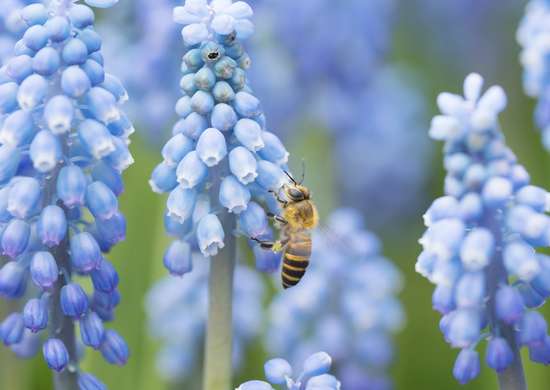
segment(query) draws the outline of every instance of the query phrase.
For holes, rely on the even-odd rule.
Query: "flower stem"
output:
[[[59,373],[54,372],[54,382],[55,390],[78,390],[77,377],[77,369],[78,361],[76,351],[75,328],[72,319],[64,315],[60,306],[60,295],[61,289],[68,283],[63,275],[60,275],[52,293],[50,299],[50,337],[54,337],[60,339],[65,345],[69,353],[70,360],[66,369]],[[66,238],[56,249],[53,253],[59,268],[67,271],[67,277],[70,273],[70,263],[68,251],[68,241]]]
[[[236,239],[233,233],[236,224],[234,216],[226,213],[222,218],[222,224],[226,235],[225,246],[218,255],[210,259],[209,286],[208,292],[209,302],[205,352],[204,377],[203,390],[230,390],[232,386],[232,313],[233,291],[233,280],[235,267]]]
[[[498,320],[495,313],[496,308],[495,299],[498,288],[502,284],[507,283],[507,274],[503,264],[502,253],[502,249],[504,244],[502,234],[501,221],[502,215],[494,213],[488,220],[488,224],[495,237],[496,249],[494,258],[488,269],[488,284],[490,311],[490,319],[493,329],[497,331],[500,337],[504,338],[512,350],[514,357],[512,364],[503,371],[498,374],[499,390],[526,390],[527,387],[521,357],[518,345],[516,339],[516,332],[513,327]]]
[[[50,337],[60,339],[65,345],[69,354],[69,365],[61,372],[54,372],[54,384],[55,390],[78,390],[77,375],[78,360],[76,349],[75,327],[71,318],[65,316],[61,309],[60,302],[60,296],[61,290],[68,282],[71,275],[71,270],[68,239],[68,230],[65,239],[55,248],[50,251],[54,257],[61,272],[49,298],[50,306],[49,325]],[[53,175],[45,181],[43,196],[43,205],[44,207],[50,204],[54,198],[55,187],[60,166]],[[64,209],[63,204],[58,205]]]
[[[501,336],[505,338],[511,347],[514,354],[514,362],[505,370],[498,374],[499,390],[526,390],[527,388],[523,367],[519,349],[515,340],[514,330],[508,326],[508,327],[501,329]]]

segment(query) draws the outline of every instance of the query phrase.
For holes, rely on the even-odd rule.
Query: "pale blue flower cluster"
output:
[[[194,259],[194,271],[180,279],[169,276],[159,281],[149,292],[145,306],[149,321],[150,332],[154,338],[160,340],[163,345],[157,357],[157,368],[162,377],[173,382],[189,380],[197,371],[198,360],[205,336],[207,316],[208,286],[208,262],[198,254]],[[260,334],[262,323],[262,305],[265,294],[265,288],[258,273],[244,266],[237,266],[234,282],[233,327],[234,331],[233,348],[233,367],[237,370],[242,362],[246,346]]]
[[[294,363],[300,362],[320,347],[330,354],[335,362],[337,376],[342,382],[343,388],[351,390],[382,390],[392,388],[386,372],[393,358],[393,348],[392,335],[402,327],[404,319],[402,309],[396,295],[402,287],[401,275],[394,265],[380,254],[380,242],[373,234],[364,229],[361,214],[354,209],[339,209],[329,217],[326,232],[318,232],[314,238],[314,252],[306,274],[299,284],[275,297],[269,309],[269,326],[266,338],[268,352],[274,355],[284,356]]]
[[[0,271],[0,295],[7,299],[25,298],[26,302],[22,311],[10,314],[0,325],[0,339],[22,357],[32,355],[38,347],[38,332],[51,328],[41,351],[50,368],[57,371],[74,370],[78,362],[74,345],[63,337],[65,318],[79,325],[80,339],[83,344],[100,351],[109,363],[123,365],[128,357],[128,347],[119,334],[104,327],[104,322],[112,320],[115,307],[120,299],[117,287],[119,281],[117,272],[103,254],[125,237],[126,225],[124,216],[119,212],[117,196],[123,191],[121,174],[133,161],[127,145],[134,128],[120,107],[128,97],[118,79],[104,71],[101,50],[102,40],[94,29],[94,11],[87,6],[68,0],[53,0],[45,4],[32,4],[21,9],[15,16],[24,27],[21,39],[15,43],[12,56],[0,70],[0,249],[5,260]],[[104,389],[103,385],[89,374],[80,374],[80,389]],[[117,1],[86,0],[89,5],[108,7]],[[74,279],[76,275],[91,278],[91,290]]]
[[[391,38],[392,20],[395,16],[396,4],[395,0],[352,0],[336,3],[326,0],[313,0],[298,3],[291,0],[268,0],[257,2],[258,33],[254,41],[253,53],[256,60],[276,72],[269,78],[257,71],[265,66],[260,66],[251,72],[251,78],[269,114],[270,121],[275,127],[287,132],[292,130],[298,120],[309,112],[315,120],[319,113],[314,110],[317,100],[331,94],[333,88],[346,93],[361,93],[369,82],[380,65],[384,63],[384,55],[389,49]],[[303,45],[298,37],[307,37],[308,45]],[[327,23],[331,24],[332,28],[327,28]]]
[[[329,374],[332,363],[331,356],[324,352],[317,352],[308,357],[303,363],[303,369],[296,379],[293,379],[293,372],[292,367],[289,362],[281,358],[269,360],[264,366],[265,374],[267,381],[253,380],[242,384],[235,390],[275,390],[271,385],[276,385],[279,390],[341,390],[341,384],[335,376]]]
[[[437,285],[433,295],[433,307],[443,315],[439,326],[446,340],[452,347],[461,349],[452,372],[459,382],[465,383],[478,376],[480,368],[479,356],[476,347],[481,342],[487,339],[486,363],[499,373],[518,362],[517,347],[528,347],[531,361],[550,364],[550,340],[545,319],[536,309],[542,305],[550,294],[550,258],[535,249],[550,246],[550,219],[545,213],[548,209],[548,193],[543,189],[529,184],[529,175],[506,144],[498,123],[498,116],[506,107],[506,96],[502,88],[495,85],[482,94],[483,79],[478,74],[470,74],[464,82],[464,97],[448,93],[440,94],[437,101],[442,114],[434,117],[430,131],[431,138],[445,142],[445,196],[435,200],[423,218],[428,228],[420,241],[424,249],[416,264],[416,270]]]
[[[391,48],[392,28],[397,6],[395,1],[379,0],[369,1],[355,0],[336,2],[325,0],[313,0],[299,3],[292,0],[267,0],[258,3],[258,30],[252,51],[258,65],[251,73],[251,79],[269,117],[269,125],[285,135],[285,140],[298,136],[297,129],[304,128],[304,124],[327,129],[335,147],[332,153],[338,187],[342,189],[342,203],[350,204],[363,209],[375,223],[382,223],[413,210],[425,183],[431,151],[422,127],[424,110],[423,98],[411,82],[407,71],[392,65],[385,57]],[[395,159],[395,155],[408,155],[407,164]],[[353,180],[349,179],[349,171],[362,171]],[[270,77],[265,77],[261,69],[271,69]],[[307,44],[296,38],[307,37]],[[396,103],[401,110],[394,110]]]
[[[522,47],[520,59],[524,69],[524,75],[523,79],[525,92],[530,96],[538,99],[538,104],[535,113],[535,119],[537,126],[541,129],[543,138],[543,143],[546,148],[550,150],[550,1],[546,0],[533,0],[528,3],[525,15],[521,23],[517,32],[517,39]]]
[[[180,87],[184,95],[176,103],[176,111],[181,118],[173,127],[172,137],[162,149],[163,160],[153,171],[150,182],[153,190],[160,193],[169,193],[165,218],[166,231],[177,238],[166,251],[164,262],[171,274],[182,275],[191,270],[191,254],[196,247],[207,257],[214,256],[224,247],[226,236],[235,234],[235,226],[223,227],[221,221],[239,219],[238,230],[248,237],[260,238],[270,234],[266,210],[257,202],[266,202],[276,208],[276,203],[270,191],[278,191],[288,179],[285,174],[288,153],[279,139],[265,128],[265,119],[259,100],[249,87],[246,74],[250,61],[240,41],[252,35],[253,27],[249,19],[253,12],[246,3],[239,1],[234,3],[230,0],[187,0],[184,6],[174,8],[174,20],[185,27],[181,31],[186,50],[183,60]],[[259,261],[273,256],[267,251],[256,251]]]

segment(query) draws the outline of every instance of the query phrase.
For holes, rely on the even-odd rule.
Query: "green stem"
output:
[[[218,255],[210,259],[209,286],[208,294],[209,299],[208,317],[205,350],[204,377],[203,390],[230,390],[232,386],[232,313],[233,291],[233,279],[235,267],[236,240],[233,234],[235,227],[235,217],[226,214],[222,221],[223,228],[226,234],[226,245]]]

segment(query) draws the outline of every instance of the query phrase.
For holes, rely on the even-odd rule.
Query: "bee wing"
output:
[[[313,251],[324,251],[337,252],[340,256],[365,255],[374,254],[380,251],[381,244],[378,238],[373,234],[365,230],[359,232],[355,231],[346,234],[338,231],[325,224],[321,224],[314,232],[313,239]]]

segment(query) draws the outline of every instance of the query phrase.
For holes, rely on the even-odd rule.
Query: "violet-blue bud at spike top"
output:
[[[377,382],[390,383],[388,370],[393,360],[393,343],[392,336],[402,328],[404,321],[403,310],[397,296],[402,287],[402,276],[390,260],[382,257],[380,240],[364,228],[362,215],[357,209],[341,208],[332,213],[327,220],[327,234],[317,230],[313,238],[315,243],[307,271],[298,285],[275,297],[269,307],[269,322],[265,342],[271,356],[283,356],[294,366],[307,362],[303,369],[313,375],[321,375],[329,363],[325,355],[319,355],[315,358],[307,359],[320,345],[330,355],[335,364],[334,373],[342,383],[342,387],[357,390],[364,388],[365,384]]]
[[[299,388],[310,389],[314,389],[339,390],[342,386],[339,380],[334,376],[329,373],[332,363],[331,357],[326,352],[318,352],[308,356],[303,364],[302,371],[296,370],[299,374],[293,374],[292,366],[285,360],[281,358],[272,359],[266,362],[264,366],[264,370],[267,381],[263,381],[255,380],[246,382],[240,385],[236,390],[274,390],[271,385],[275,385],[278,389],[291,390]]]
[[[531,356],[541,356],[549,348],[543,343],[547,336],[547,323],[536,309],[545,302],[550,281],[547,275],[548,264],[545,255],[537,253],[537,248],[550,246],[545,234],[550,227],[550,219],[545,213],[548,209],[546,190],[529,184],[529,175],[506,144],[498,123],[499,114],[507,107],[506,95],[501,87],[495,85],[482,94],[483,78],[476,74],[471,74],[464,80],[464,97],[449,93],[440,94],[437,101],[441,113],[431,121],[430,137],[445,142],[445,166],[447,173],[444,197],[437,199],[423,216],[427,229],[420,240],[423,250],[417,261],[416,270],[437,286],[433,296],[434,308],[444,315],[440,323],[440,329],[451,346],[461,348],[452,373],[460,383],[467,383],[478,376],[480,368],[479,357],[476,351],[478,344],[488,339],[486,363],[499,374],[514,365],[514,373],[522,367],[517,350],[523,346],[528,347]]]
[[[50,313],[59,312],[81,323],[81,339],[87,345],[98,349],[103,341],[104,321],[114,318],[114,308],[120,300],[117,290],[118,276],[113,264],[104,258],[104,253],[125,237],[126,221],[118,209],[118,196],[123,192],[122,173],[133,161],[128,146],[133,127],[127,116],[122,110],[122,103],[128,98],[125,89],[116,77],[105,72],[101,53],[102,39],[94,30],[95,15],[90,6],[109,7],[117,1],[88,0],[84,2],[51,0],[26,6],[22,3],[10,18],[17,22],[20,41],[12,44],[10,58],[5,58],[0,40],[0,84],[0,252],[12,259],[0,268],[0,296],[9,299],[21,298],[31,282],[40,294],[20,305],[22,312],[10,314],[2,324],[2,338],[23,356],[29,356],[38,349],[31,347],[43,339],[43,357],[53,370],[62,371],[70,361],[76,365],[79,357],[73,347],[79,340],[64,340],[69,332],[57,331],[44,338]],[[96,389],[100,382],[80,374],[83,386]],[[80,285],[72,278],[75,273],[92,278],[92,283]],[[4,36],[3,24],[5,15],[3,7],[0,17],[0,33]]]
[[[252,9],[244,2],[220,2],[214,1],[194,2],[189,0],[174,8],[173,15],[175,22],[183,26],[181,32],[185,49],[183,64],[184,73],[180,85],[184,95],[177,101],[175,110],[181,119],[174,127],[173,135],[162,149],[163,160],[152,173],[150,183],[154,192],[168,192],[167,213],[170,223],[170,233],[186,229],[176,229],[192,220],[191,234],[184,236],[190,245],[196,242],[203,256],[215,256],[225,245],[225,240],[235,233],[224,231],[221,221],[234,215],[237,219],[252,206],[261,208],[261,196],[272,196],[267,190],[278,190],[288,179],[283,172],[287,167],[288,153],[278,138],[266,129],[260,100],[253,94],[246,78],[249,65],[241,43],[253,34]],[[190,271],[189,255],[182,254],[181,243],[174,243],[166,253],[164,261],[170,272],[179,275]],[[253,223],[267,226],[267,213],[254,213],[262,220]],[[208,195],[207,202],[199,202],[203,195]],[[265,170],[257,169],[264,164],[270,164]],[[267,144],[270,150],[260,153]],[[195,214],[200,204],[200,215]],[[257,191],[250,190],[254,185]],[[199,18],[199,14],[208,17]]]

